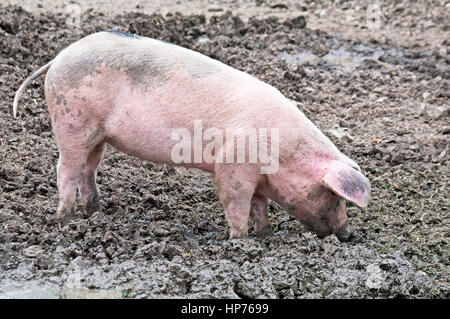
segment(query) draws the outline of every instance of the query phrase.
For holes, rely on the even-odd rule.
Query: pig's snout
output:
[[[331,229],[325,230],[327,231],[321,230],[316,230],[312,229],[320,239],[324,239],[325,237],[330,235],[334,233],[338,239],[342,242],[346,242],[351,240],[354,237],[355,231],[354,227],[347,221],[341,227],[333,231]]]
[[[347,221],[347,222],[334,232],[335,234],[341,242],[345,242],[350,240],[354,235],[355,231],[354,227]]]

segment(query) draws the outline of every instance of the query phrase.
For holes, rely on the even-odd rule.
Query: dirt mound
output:
[[[49,13],[32,14],[16,6],[0,7],[0,167],[0,296],[23,296],[26,287],[36,296],[56,297],[60,296],[163,297],[263,297],[276,298],[431,297],[448,298],[448,159],[449,129],[448,122],[450,85],[449,56],[419,47],[401,47],[394,44],[366,43],[342,39],[320,31],[309,31],[303,16],[282,21],[277,18],[243,20],[229,12],[206,19],[203,15],[149,15],[133,12],[111,17],[91,9],[82,13],[80,28],[72,28],[65,15]],[[44,100],[43,77],[36,81],[20,101],[18,120],[11,116],[14,91],[30,73],[53,58],[63,48],[85,35],[107,29],[120,30],[160,39],[190,48],[251,74],[281,90],[286,96],[299,102],[299,106],[345,153],[358,162],[372,183],[372,199],[366,212],[351,207],[348,214],[361,235],[351,243],[340,243],[333,235],[321,241],[274,204],[270,203],[270,216],[276,232],[272,238],[228,241],[226,224],[213,182],[207,174],[145,163],[108,148],[98,175],[102,212],[58,230],[54,220],[57,199],[56,174],[57,150]]]

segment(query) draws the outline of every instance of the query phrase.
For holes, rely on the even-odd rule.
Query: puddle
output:
[[[373,59],[377,60],[378,58],[384,54],[384,53],[380,51],[376,51],[369,55],[365,55],[351,51],[346,50],[344,47],[342,47],[336,50],[330,50],[328,54],[323,57],[323,60],[331,64],[339,65],[346,71],[352,71],[362,64],[363,61],[367,59]]]
[[[44,285],[32,282],[26,283],[9,283],[5,285],[0,285],[0,298],[3,299],[60,299],[60,287],[53,285],[48,284]]]
[[[318,62],[320,59],[319,57],[315,55],[310,51],[302,51],[300,52],[295,54],[291,54],[283,52],[278,55],[277,58],[282,59],[288,64],[297,64],[314,63]]]
[[[373,48],[363,44],[357,44],[348,49],[342,46],[337,49],[332,49],[325,55],[322,58],[314,54],[308,50],[304,50],[297,53],[291,54],[283,52],[278,55],[277,58],[282,59],[288,64],[294,64],[317,63],[322,60],[330,64],[336,65],[346,71],[353,71],[367,59],[377,60],[382,56],[386,54],[396,57],[402,56],[402,52],[398,49],[394,48],[390,48],[388,51],[381,48]]]
[[[117,299],[122,297],[121,291],[117,290],[107,290],[99,289],[77,288],[72,288],[68,289],[62,290],[61,297],[67,299]]]
[[[62,287],[52,284],[44,284],[36,282],[12,282],[4,284],[0,284],[0,299],[116,299],[122,297],[121,291],[117,290],[89,289],[87,288],[72,288]]]

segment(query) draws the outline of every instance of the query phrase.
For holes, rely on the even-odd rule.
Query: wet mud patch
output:
[[[312,30],[297,18],[252,18],[245,22],[236,14],[228,12],[212,16],[171,14],[165,16],[132,12],[110,17],[94,10],[83,12],[79,30],[68,27],[64,16],[48,12],[34,14],[15,6],[0,6],[0,41],[0,84],[0,296],[8,298],[27,297],[69,298],[76,297],[170,298],[174,297],[305,298],[422,298],[427,297],[448,298],[449,259],[448,168],[449,56],[443,50],[389,43],[368,43],[340,38],[319,30]],[[30,73],[53,58],[58,52],[77,39],[97,31],[109,29],[135,33],[188,47],[251,74],[276,87],[289,98],[350,157],[356,160],[371,183],[373,195],[365,212],[350,206],[349,217],[359,234],[352,242],[340,243],[334,235],[320,240],[273,203],[268,206],[275,235],[269,238],[227,241],[227,227],[215,186],[209,175],[196,170],[185,170],[142,162],[108,148],[97,178],[102,212],[77,221],[59,230],[55,221],[57,200],[56,169],[58,154],[44,100],[43,78],[36,80],[23,96],[19,108],[20,118],[13,119],[11,113],[15,90]]]
[[[380,254],[377,250],[377,243],[371,241],[360,244],[343,244],[333,235],[321,241],[309,233],[301,235],[279,234],[272,238],[259,241],[254,239],[228,241],[212,239],[199,244],[197,240],[183,238],[189,244],[177,244],[163,231],[170,238],[153,241],[147,244],[136,242],[140,246],[125,259],[113,256],[111,261],[104,261],[96,259],[77,255],[78,245],[56,250],[56,264],[66,265],[60,275],[49,276],[38,284],[34,280],[36,269],[42,267],[42,262],[38,259],[30,263],[23,262],[5,274],[8,279],[4,279],[0,288],[0,297],[21,297],[68,298],[87,297],[112,298],[132,296],[138,298],[224,298],[332,298],[377,297],[381,296],[399,298],[426,295],[435,288],[432,279],[424,271],[418,271],[400,250],[389,254]],[[177,226],[168,224],[164,231],[173,233]]]

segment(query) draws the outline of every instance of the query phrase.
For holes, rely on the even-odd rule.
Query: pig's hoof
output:
[[[273,231],[271,225],[268,225],[263,228],[257,231],[255,231],[255,235],[260,238],[268,237],[273,235]]]
[[[99,202],[97,196],[94,197],[94,198],[88,201],[85,207],[84,212],[84,217],[87,218],[91,217],[95,212],[99,211],[100,207]]]
[[[65,214],[62,216],[58,216],[58,225],[60,229],[69,224],[76,219],[76,217],[75,213],[67,213],[69,214]]]

